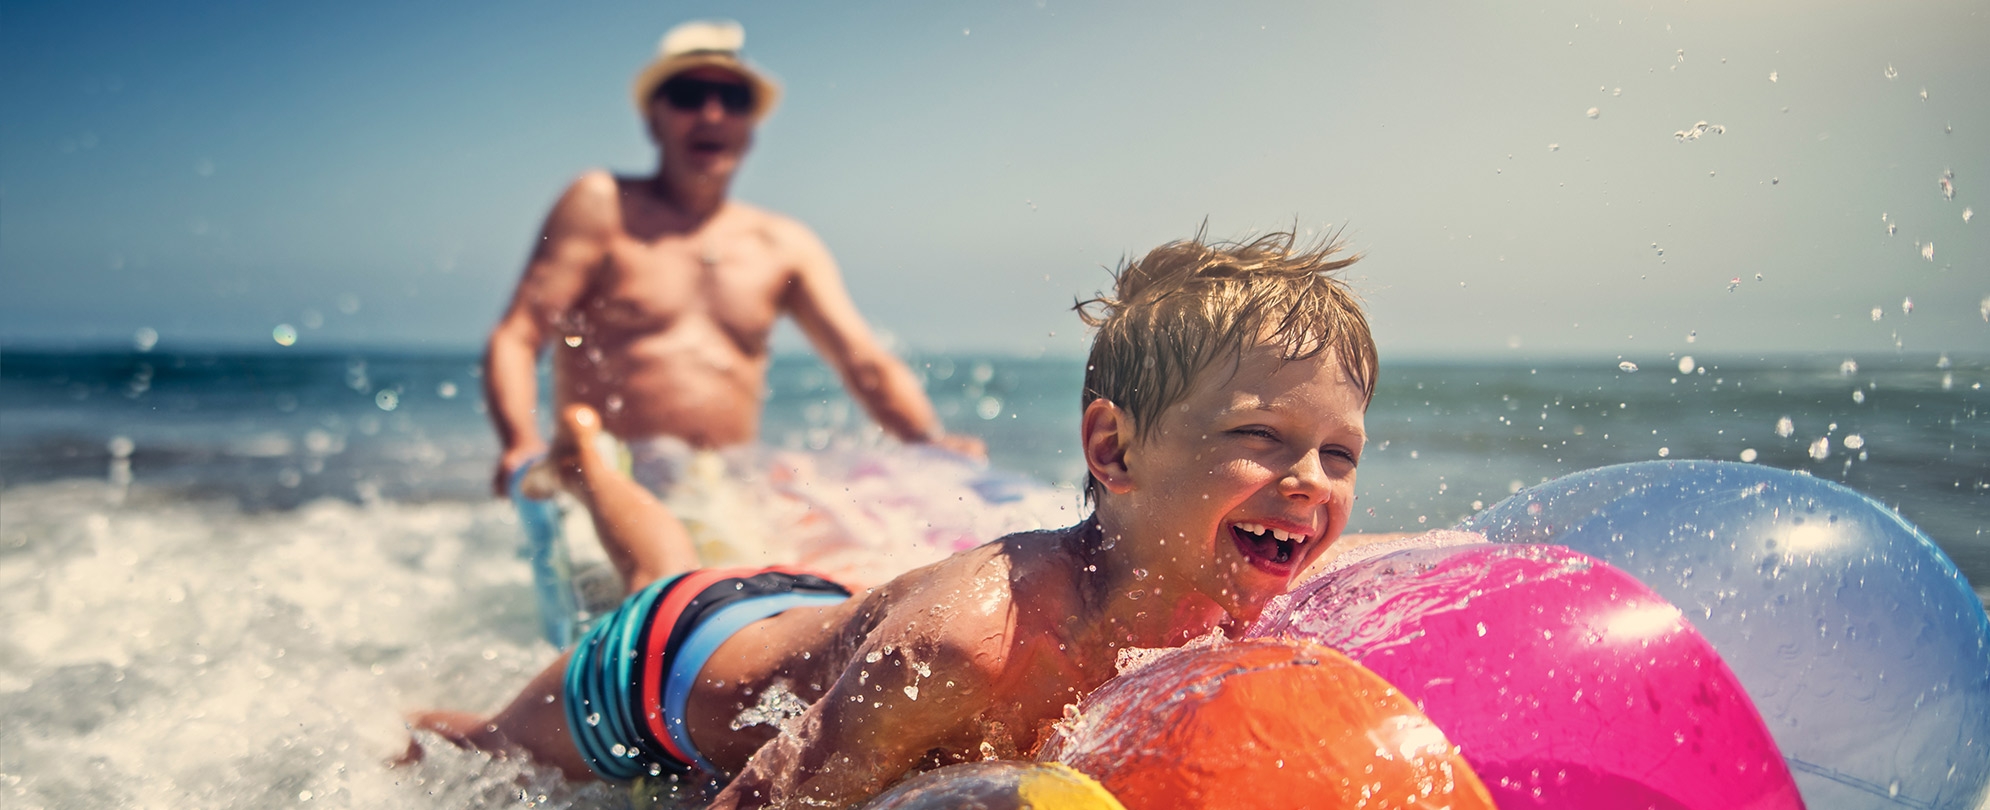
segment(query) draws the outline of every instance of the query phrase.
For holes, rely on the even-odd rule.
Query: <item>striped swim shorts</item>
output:
[[[606,780],[629,781],[645,775],[685,775],[694,770],[716,777],[722,774],[696,750],[685,727],[685,712],[691,689],[707,660],[726,639],[751,623],[797,607],[834,605],[849,598],[849,590],[817,576],[786,569],[701,569],[659,580],[626,599],[619,608],[597,622],[573,649],[564,680],[565,711],[574,742],[591,769]]]

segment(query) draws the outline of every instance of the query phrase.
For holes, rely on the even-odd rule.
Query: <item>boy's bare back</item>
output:
[[[1014,535],[901,576],[846,603],[814,613],[791,610],[735,637],[719,650],[699,681],[709,705],[692,723],[713,738],[775,684],[809,700],[813,707],[778,738],[763,728],[736,732],[724,745],[722,767],[744,766],[716,806],[758,806],[751,796],[861,797],[877,793],[900,774],[956,762],[1023,756],[1067,705],[1113,675],[1114,650],[1105,643],[1077,575],[1087,564],[1085,528]],[[791,651],[771,658],[754,652],[759,649]]]

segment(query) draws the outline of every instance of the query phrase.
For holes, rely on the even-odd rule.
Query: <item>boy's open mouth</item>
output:
[[[1242,522],[1230,526],[1234,542],[1247,559],[1259,568],[1281,575],[1289,573],[1298,556],[1299,547],[1309,540],[1308,536],[1265,527],[1261,524]]]

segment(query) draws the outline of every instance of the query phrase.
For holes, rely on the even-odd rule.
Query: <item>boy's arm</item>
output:
[[[873,636],[833,687],[795,723],[760,749],[744,769],[717,798],[712,808],[845,807],[877,794],[935,749],[969,744],[973,719],[987,705],[998,665],[948,641],[901,640],[894,644]]]

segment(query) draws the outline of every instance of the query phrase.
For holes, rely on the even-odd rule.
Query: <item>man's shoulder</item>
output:
[[[568,186],[554,207],[554,215],[572,221],[609,222],[615,217],[627,184],[634,181],[616,176],[603,169],[592,169],[577,176]]]

